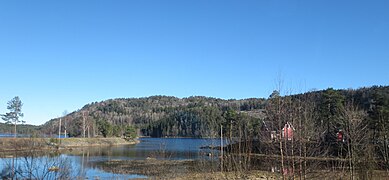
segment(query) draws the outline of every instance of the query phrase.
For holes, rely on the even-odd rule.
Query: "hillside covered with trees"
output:
[[[212,135],[211,130],[217,128],[220,124],[224,122],[228,112],[238,112],[242,111],[247,112],[252,112],[259,111],[264,108],[266,100],[262,99],[226,100],[214,98],[200,97],[179,98],[166,96],[154,96],[143,98],[113,99],[89,104],[85,106],[80,110],[69,114],[62,118],[62,126],[67,129],[70,136],[83,136],[85,130],[89,136],[120,136],[124,133],[126,128],[134,127],[144,136],[162,137],[167,136],[198,137],[208,137]],[[42,131],[47,134],[55,134],[58,130],[58,119],[54,119],[43,125]]]
[[[180,98],[165,96],[155,96],[144,98],[130,98],[112,99],[100,102],[96,102],[86,105],[82,109],[71,113],[62,118],[62,128],[66,128],[70,136],[83,136],[85,130],[86,136],[120,136],[124,133],[126,128],[132,127],[137,129],[139,134],[146,136],[159,137],[209,137],[215,135],[220,128],[220,125],[228,126],[239,119],[247,119],[253,122],[251,125],[256,132],[269,115],[269,108],[273,97],[278,95],[276,90],[268,99],[260,99],[226,100],[214,98],[196,96],[187,98]],[[368,88],[362,88],[354,90],[338,90],[330,89],[282,97],[284,99],[291,99],[291,103],[304,103],[312,104],[314,113],[310,121],[315,122],[317,126],[325,126],[328,131],[334,128],[341,123],[344,107],[350,103],[366,113],[366,120],[371,128],[377,131],[383,128],[377,126],[383,126],[388,127],[387,122],[389,107],[389,86],[375,86]],[[42,131],[47,134],[55,134],[58,130],[58,119],[52,119],[41,127]]]

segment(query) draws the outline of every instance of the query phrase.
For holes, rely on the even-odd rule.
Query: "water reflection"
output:
[[[178,160],[181,159],[195,159],[202,158],[206,154],[213,153],[211,154],[216,154],[219,152],[217,150],[207,149],[201,149],[201,147],[208,146],[219,146],[221,142],[217,139],[200,139],[178,138],[141,138],[141,143],[134,145],[117,146],[105,147],[91,147],[75,149],[70,152],[64,152],[64,154],[71,156],[82,156],[82,154],[87,155],[91,161],[103,161],[119,159],[122,160],[140,160],[145,159],[149,157],[160,159]]]
[[[14,156],[1,159],[0,167],[1,169],[1,178],[4,179],[12,179],[10,178],[17,179],[68,179],[71,175],[71,168],[69,160],[60,156],[36,156],[33,155],[29,156],[22,156],[16,157]]]

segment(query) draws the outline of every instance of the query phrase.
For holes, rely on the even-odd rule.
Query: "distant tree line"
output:
[[[25,124],[19,124],[17,127],[17,134],[30,135],[39,134],[41,128],[40,126]],[[12,124],[0,123],[0,132],[6,134],[14,134],[14,125]]]

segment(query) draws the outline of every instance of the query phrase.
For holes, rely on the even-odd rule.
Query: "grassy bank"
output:
[[[135,144],[139,142],[138,140],[126,140],[122,138],[67,138],[65,139],[60,139],[60,140],[57,146],[65,148],[89,146],[107,146],[126,145]]]
[[[0,138],[0,152],[28,151],[35,150],[56,150],[59,148],[66,148],[64,149],[71,148],[81,147],[94,146],[108,146],[125,145],[134,144],[138,143],[138,140],[126,140],[122,138],[65,138],[63,139],[45,138]]]

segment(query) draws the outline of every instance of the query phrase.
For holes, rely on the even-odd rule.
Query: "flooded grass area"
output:
[[[145,175],[149,178],[166,179],[259,179],[279,179],[279,174],[269,172],[257,170],[248,171],[244,173],[232,172],[220,172],[220,166],[219,162],[214,161],[194,160],[167,160],[149,159],[144,160],[119,160],[109,161],[101,163],[105,171],[116,173],[131,174],[141,174]]]
[[[260,167],[259,166],[249,170],[240,170],[220,171],[220,165],[219,161],[189,160],[169,160],[148,159],[144,160],[115,160],[99,163],[105,171],[117,174],[141,174],[153,179],[261,179],[282,179],[282,174],[277,171],[273,172],[264,165]],[[319,180],[326,179],[330,180],[335,179],[351,179],[347,171],[332,169],[315,169],[306,175],[305,179],[315,179]],[[374,170],[371,175],[367,177],[357,174],[355,178],[360,179],[371,179],[384,180],[388,179],[388,172]],[[298,172],[288,172],[290,173],[284,176],[288,179],[299,179]]]

